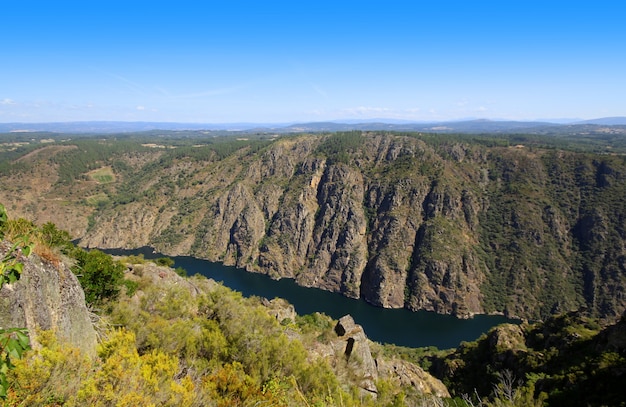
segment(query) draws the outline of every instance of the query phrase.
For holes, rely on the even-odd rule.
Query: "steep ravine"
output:
[[[549,314],[586,307],[597,316],[619,316],[626,306],[626,242],[626,165],[622,157],[547,150],[457,142],[435,143],[418,137],[374,134],[323,135],[282,138],[255,152],[242,148],[227,156],[202,159],[179,155],[168,161],[159,156],[120,175],[115,187],[130,192],[131,198],[116,202],[113,190],[110,203],[92,214],[91,227],[78,234],[83,246],[109,248],[151,246],[169,255],[190,255],[266,274],[273,278],[290,277],[302,285],[322,288],[390,308],[422,309],[465,317],[478,313],[504,313],[511,316],[539,319]]]

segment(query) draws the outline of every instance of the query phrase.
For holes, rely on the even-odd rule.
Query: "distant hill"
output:
[[[0,132],[46,132],[69,133],[113,133],[136,132],[155,130],[172,130],[176,131],[189,130],[212,130],[245,131],[256,128],[276,127],[278,126],[283,127],[288,124],[232,123],[187,123],[165,122],[134,122],[112,121],[85,121],[83,122],[60,122],[38,123],[0,123]]]
[[[277,133],[328,132],[358,130],[367,131],[413,131],[435,133],[520,133],[539,134],[593,132],[594,128],[589,126],[626,126],[626,117],[608,117],[571,123],[540,121],[510,121],[481,119],[457,121],[427,122],[412,122],[394,119],[364,119],[360,121],[351,119],[321,122],[295,123],[197,123],[151,122],[96,121],[74,122],[28,123],[0,123],[0,133],[15,132],[45,132],[68,133],[101,134],[136,132],[155,130],[183,131],[187,130],[226,131],[252,133],[261,133],[270,132]]]
[[[586,124],[607,125],[611,126],[616,125],[626,125],[626,117],[608,117],[604,118],[601,118],[583,121],[581,121],[574,124]]]
[[[399,123],[377,122],[355,123],[327,122],[319,122],[296,124],[280,129],[284,131],[292,131],[297,132],[308,131],[312,132],[319,131],[344,131],[355,130],[372,131],[377,130],[400,131],[416,131],[440,133],[490,133],[513,132],[523,131],[537,127],[556,126],[560,126],[558,124],[543,122],[496,121],[479,119],[481,120],[458,121],[419,123]]]

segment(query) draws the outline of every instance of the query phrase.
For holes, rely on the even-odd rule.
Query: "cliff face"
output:
[[[53,330],[61,342],[81,349],[86,355],[95,356],[97,338],[85,302],[84,293],[76,277],[63,263],[53,264],[41,259],[35,253],[22,260],[24,267],[20,280],[12,284],[5,284],[0,291],[0,326],[7,328],[14,327],[23,327],[28,329],[31,344],[37,346],[37,333],[38,329],[47,330]],[[4,255],[7,249],[4,242],[0,242],[0,256]]]
[[[90,227],[79,230],[82,246],[107,248],[151,246],[168,255],[191,255],[267,274],[273,278],[292,277],[300,284],[342,293],[383,307],[421,309],[464,316],[486,312],[501,312],[509,315],[536,318],[585,305],[597,315],[619,315],[626,307],[626,298],[620,294],[626,287],[626,203],[626,165],[622,157],[481,144],[458,141],[439,142],[414,136],[349,133],[326,136],[307,136],[279,139],[259,148],[244,147],[227,154],[188,152],[139,153],[111,155],[110,161],[121,162],[113,184],[95,186],[79,179],[71,184],[105,200],[97,210],[86,205],[83,217],[91,216]],[[0,198],[19,209],[19,197],[8,192]],[[87,221],[81,219],[72,225],[58,224],[74,231]],[[57,201],[43,198],[48,207],[58,207]],[[27,207],[30,212],[43,212],[41,207]],[[79,203],[64,203],[71,209],[85,202]]]

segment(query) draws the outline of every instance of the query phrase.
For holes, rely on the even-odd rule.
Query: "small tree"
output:
[[[95,305],[111,299],[116,299],[120,292],[124,279],[124,266],[118,261],[114,261],[111,256],[98,250],[93,250],[87,251],[80,249],[75,254],[78,263],[71,269],[77,276],[82,286],[85,293],[85,298],[87,303]]]
[[[174,260],[168,257],[162,257],[155,260],[155,263],[160,266],[171,267],[173,267],[175,263],[175,261]]]

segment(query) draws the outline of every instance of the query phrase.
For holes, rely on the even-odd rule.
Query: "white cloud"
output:
[[[136,108],[136,110],[142,111],[146,109],[145,106],[138,105]]]
[[[0,101],[1,106],[2,105],[15,105],[16,103],[15,101],[9,98],[5,98]]]

